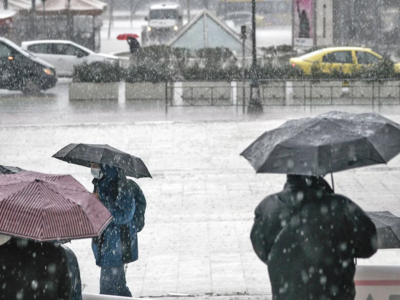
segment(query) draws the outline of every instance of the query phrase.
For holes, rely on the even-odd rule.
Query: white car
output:
[[[89,64],[95,62],[105,61],[110,62],[119,62],[119,57],[95,52],[71,41],[61,40],[39,40],[35,41],[26,41],[21,43],[21,48],[32,53],[36,56],[51,64],[55,67],[58,76],[73,76],[74,65],[78,65],[86,62]]]

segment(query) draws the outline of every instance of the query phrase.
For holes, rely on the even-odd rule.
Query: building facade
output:
[[[293,8],[292,12],[293,26],[293,45],[298,48],[305,48],[313,46],[362,46],[371,47],[375,49],[392,51],[397,49],[400,45],[400,1],[396,0],[293,0]],[[305,11],[309,20],[308,25],[304,14],[301,14]],[[308,37],[304,33],[305,30],[310,32]]]

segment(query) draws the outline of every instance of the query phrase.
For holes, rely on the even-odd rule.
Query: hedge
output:
[[[97,62],[89,64],[85,63],[80,65],[74,66],[73,81],[76,82],[102,83],[103,82],[119,82],[123,78],[122,74],[122,70],[119,65],[118,62],[114,63],[102,62]]]
[[[212,80],[225,81],[242,80],[242,68],[238,66],[238,60],[229,49],[219,48],[209,48],[193,51],[182,48],[172,48],[165,46],[151,46],[141,49],[136,57],[132,57],[132,65],[126,70],[122,69],[116,64],[105,63],[85,64],[75,67],[73,81],[80,82],[114,82],[123,79],[127,82],[155,82],[197,80],[207,81]],[[400,74],[395,73],[394,63],[387,59],[382,60],[379,64],[371,66],[355,68],[350,74],[345,74],[340,68],[334,70],[330,73],[324,73],[319,65],[314,65],[310,75],[306,75],[302,70],[289,64],[289,58],[285,58],[285,63],[278,64],[272,59],[264,59],[264,63],[260,63],[256,69],[249,67],[245,69],[245,78],[250,79],[254,76],[263,79],[376,79],[400,79]],[[288,46],[282,46],[272,49],[272,47],[264,49],[265,56],[276,57],[280,53],[284,56],[293,54]]]

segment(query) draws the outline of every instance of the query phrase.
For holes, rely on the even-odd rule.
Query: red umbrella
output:
[[[136,39],[140,37],[136,34],[126,33],[125,34],[121,34],[117,36],[117,39],[120,40],[126,40],[131,37],[131,38],[135,38]]]
[[[77,181],[71,175],[52,175],[28,171],[10,175],[0,175],[0,233],[8,235],[41,241],[70,240],[98,236],[113,218],[110,213],[97,198],[90,193]]]

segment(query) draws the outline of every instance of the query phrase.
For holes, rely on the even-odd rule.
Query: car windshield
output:
[[[319,50],[311,52],[299,57],[299,58],[303,60],[307,60],[315,56],[316,55],[318,55],[324,53],[324,50]]]
[[[151,10],[150,13],[150,19],[176,19],[178,14],[177,15],[177,11],[173,9],[160,9],[158,10]]]
[[[9,40],[6,42],[12,47],[17,50],[21,53],[27,57],[36,57],[33,54],[23,49],[16,44]]]

